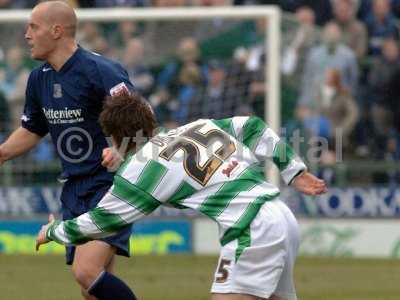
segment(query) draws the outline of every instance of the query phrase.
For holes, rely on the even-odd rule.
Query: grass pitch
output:
[[[296,281],[299,299],[304,300],[400,300],[400,260],[370,260],[348,259],[318,258],[300,258],[297,263],[296,274]],[[204,300],[209,299],[209,291],[214,270],[217,261],[217,257],[177,256],[139,256],[128,259],[122,258],[117,261],[117,273],[132,286],[140,300]],[[63,264],[63,256],[10,256],[0,255],[0,299],[15,300],[80,300],[79,291],[73,280],[68,267]]]

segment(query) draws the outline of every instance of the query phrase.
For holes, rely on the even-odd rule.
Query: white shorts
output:
[[[299,245],[299,234],[298,223],[289,208],[279,198],[264,204],[246,232],[239,238],[222,247],[211,293],[231,293],[248,294],[267,299],[273,294],[283,299],[297,300],[293,277],[293,271]]]

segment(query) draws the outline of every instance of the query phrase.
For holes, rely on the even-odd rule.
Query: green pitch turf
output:
[[[297,263],[296,278],[299,300],[400,300],[400,260],[365,260],[321,258],[300,258]],[[217,258],[215,257],[175,256],[140,256],[130,259],[117,259],[117,273],[133,287],[140,300],[201,300],[209,299],[208,293]],[[68,267],[63,264],[63,258],[59,256],[8,256],[0,255],[0,299],[15,300],[77,300],[81,299]]]

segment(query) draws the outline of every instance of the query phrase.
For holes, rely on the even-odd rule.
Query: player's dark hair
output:
[[[124,92],[123,93],[107,98],[104,104],[99,120],[104,132],[106,136],[112,136],[117,144],[117,146],[121,146],[124,140],[129,141],[127,151],[131,150],[136,146],[136,142],[135,138],[142,137],[146,139],[151,138],[156,127],[156,120],[152,110],[149,105],[140,94],[133,92],[132,93]]]

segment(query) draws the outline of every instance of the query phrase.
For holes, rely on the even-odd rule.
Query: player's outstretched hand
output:
[[[40,231],[37,236],[36,243],[36,251],[38,251],[41,245],[49,242],[46,237],[46,234],[49,227],[55,220],[55,219],[53,214],[50,214],[48,220],[49,223],[47,224],[42,226]]]
[[[319,195],[327,192],[327,188],[325,182],[312,174],[306,171],[301,174],[295,178],[292,184],[292,186],[296,188],[298,191],[303,193],[307,195]]]
[[[118,169],[120,165],[123,160],[123,158],[119,152],[114,148],[110,147],[108,148],[103,149],[102,158],[102,165],[107,168],[109,172],[114,172]]]

